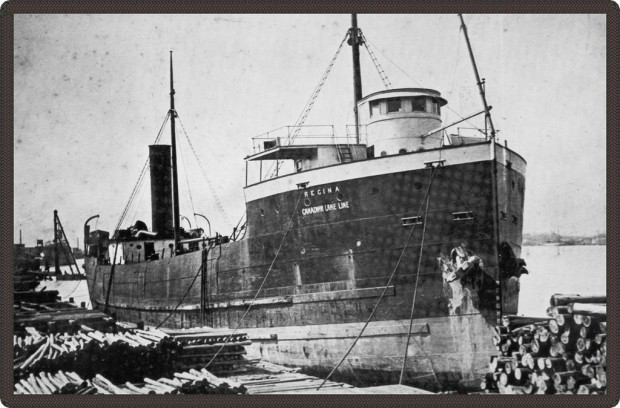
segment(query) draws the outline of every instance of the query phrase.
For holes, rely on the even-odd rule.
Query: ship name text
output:
[[[325,195],[340,192],[340,190],[338,186],[333,187],[335,188],[330,187],[326,187],[309,190],[304,191],[304,197],[307,198],[311,197]]]

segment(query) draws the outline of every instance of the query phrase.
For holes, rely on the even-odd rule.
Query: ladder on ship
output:
[[[337,145],[337,147],[341,163],[345,163],[352,162],[353,160],[350,146],[346,145]]]

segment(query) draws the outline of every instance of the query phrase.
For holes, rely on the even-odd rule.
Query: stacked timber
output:
[[[22,333],[14,335],[14,380],[16,393],[31,394],[67,393],[126,394],[173,393],[201,394],[244,393],[245,389],[239,384],[220,379],[206,370],[197,371],[213,359],[209,369],[213,371],[230,372],[240,363],[245,352],[245,345],[250,344],[245,333],[231,335],[232,331],[195,330],[173,335],[156,329],[142,330],[135,326],[118,322],[113,332],[103,332],[84,325],[72,332],[41,331],[34,327],[25,327]],[[150,378],[162,377],[156,381]]]
[[[497,326],[492,340],[500,353],[492,358],[489,365],[489,372],[481,382],[481,388],[487,392],[496,392],[508,394],[596,394],[605,393],[607,385],[606,372],[607,363],[606,322],[606,300],[604,296],[587,296],[555,294],[550,299],[551,306],[547,310],[548,317],[533,317],[505,316],[502,320],[502,326]]]
[[[115,320],[111,317],[101,312],[84,308],[71,306],[50,306],[27,302],[22,302],[18,305],[14,305],[14,333],[19,334],[23,334],[26,327],[33,327],[39,331],[44,332],[75,332],[80,329],[81,324],[103,331],[111,330],[115,325]],[[58,303],[63,305],[66,303]]]
[[[112,333],[95,330],[83,325],[82,329],[73,334],[65,333],[43,333],[31,327],[27,328],[25,336],[14,335],[14,378],[16,383],[32,374],[36,375],[41,372],[55,372],[59,371],[74,372],[85,378],[91,378],[98,374],[104,375],[114,381],[139,380],[148,375],[161,375],[173,372],[175,362],[182,346],[165,333],[154,330],[137,330]]]
[[[198,367],[204,367],[208,364],[208,370],[218,374],[226,374],[236,372],[243,369],[246,361],[244,357],[247,353],[245,347],[251,344],[246,333],[239,333],[226,329],[214,329],[207,327],[186,330],[168,331],[172,338],[180,343],[182,347],[176,366],[177,369],[185,370]]]
[[[175,373],[172,378],[163,377],[155,380],[146,377],[140,382],[134,382],[126,381],[120,384],[116,384],[100,374],[85,380],[76,373],[59,371],[54,374],[47,372],[42,372],[37,375],[33,374],[15,383],[14,392],[18,394],[112,394],[123,395],[132,394],[136,395],[153,394],[244,394],[247,390],[240,384],[221,379],[203,369],[202,371],[192,370],[187,372]]]

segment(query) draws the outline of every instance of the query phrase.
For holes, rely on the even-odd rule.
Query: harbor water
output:
[[[519,314],[527,316],[546,316],[545,312],[551,296],[556,293],[585,295],[594,294],[606,294],[606,271],[607,245],[578,245],[574,246],[524,246],[520,257],[525,260],[529,274],[521,276],[520,283]]]
[[[607,247],[603,245],[584,245],[582,246],[523,246],[521,257],[526,261],[529,274],[522,276],[520,282],[519,314],[527,316],[545,316],[545,311],[549,304],[550,296],[556,293],[575,294],[606,294],[606,255]],[[44,281],[40,283],[37,289],[57,290],[64,301],[72,297],[77,305],[84,301],[89,308],[90,303],[86,281]],[[79,259],[78,264],[82,269],[83,259]],[[68,266],[60,268],[69,273]]]

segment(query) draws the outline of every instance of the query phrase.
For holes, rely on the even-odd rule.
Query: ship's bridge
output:
[[[485,140],[478,137],[469,137],[447,134],[442,126],[441,109],[447,102],[438,91],[424,88],[401,88],[380,91],[367,95],[358,102],[358,133],[353,125],[348,125],[344,135],[337,135],[333,125],[285,126],[253,138],[253,153],[246,158],[246,186],[279,176],[372,158],[388,157],[451,146],[475,143]],[[251,164],[253,169],[249,170]]]
[[[253,177],[258,176],[258,180],[247,180],[250,175],[246,167],[246,185],[259,181],[295,172],[300,172],[333,165],[367,159],[366,145],[357,143],[354,135],[350,133],[345,136],[337,136],[333,125],[307,125],[305,126],[286,126],[252,138],[254,153],[246,158],[246,164],[253,162],[258,162],[259,168],[251,173]],[[264,165],[265,160],[268,164]]]
[[[360,127],[365,135],[368,146],[374,146],[374,156],[379,157],[412,152],[440,147],[442,143],[442,132],[433,132],[441,127],[441,108],[448,103],[436,90],[421,88],[400,88],[376,92],[366,96],[358,102],[358,114]]]

